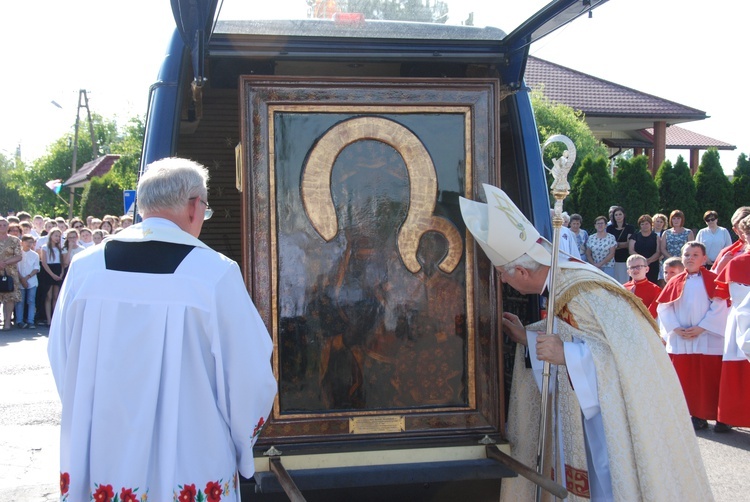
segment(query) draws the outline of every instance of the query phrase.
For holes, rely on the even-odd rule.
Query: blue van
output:
[[[299,20],[223,20],[217,14],[217,0],[172,0],[177,27],[149,99],[142,165],[169,156],[188,157],[210,167],[210,202],[216,213],[203,227],[202,240],[241,264],[247,287],[274,340],[273,367],[279,383],[279,395],[256,448],[256,475],[241,482],[244,500],[411,500],[497,500],[502,477],[517,475],[495,453],[508,451],[504,430],[512,357],[498,320],[505,309],[530,322],[540,317],[539,299],[504,288],[491,265],[465,228],[458,205],[459,195],[481,201],[483,182],[502,187],[545,235],[550,236],[549,197],[534,117],[523,78],[530,43],[605,2],[594,0],[554,0],[507,35],[499,28],[369,19],[372,13],[351,12],[332,1],[310,0],[310,17]]]

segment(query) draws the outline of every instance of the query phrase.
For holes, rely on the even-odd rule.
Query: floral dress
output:
[[[666,231],[666,249],[668,254],[672,257],[677,256],[681,256],[682,248],[688,240],[690,232],[685,228],[681,233],[677,233],[671,228]]]
[[[6,239],[0,240],[0,259],[7,260],[17,256],[21,256],[22,252],[19,238],[9,234]],[[0,302],[17,302],[21,301],[21,293],[19,285],[19,281],[17,264],[13,264],[5,267],[5,273],[14,279],[14,291],[4,293],[0,293]]]
[[[617,241],[613,235],[608,233],[604,238],[599,238],[595,233],[589,236],[586,244],[587,248],[591,250],[593,262],[597,263],[604,259],[611,249],[617,245]],[[607,267],[614,267],[614,258],[612,258],[609,263],[605,264],[602,268]]]

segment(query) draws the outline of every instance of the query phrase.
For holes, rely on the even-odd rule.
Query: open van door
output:
[[[539,318],[538,298],[505,290],[494,269],[466,231],[458,204],[459,196],[481,200],[483,182],[502,187],[540,230],[550,236],[549,199],[533,111],[522,79],[530,42],[604,2],[554,0],[509,35],[498,28],[370,20],[362,16],[283,20],[217,20],[215,0],[173,0],[178,25],[149,101],[142,166],[169,155],[191,158],[207,166],[211,175],[210,200],[216,216],[204,225],[200,240],[241,264],[247,287],[274,341],[273,367],[280,387],[274,410],[256,444],[254,480],[243,480],[243,498],[267,502],[299,491],[309,500],[496,500],[501,480],[523,470],[497,461],[510,450],[505,439],[505,410],[512,357],[498,321],[503,310],[511,310],[528,322]]]

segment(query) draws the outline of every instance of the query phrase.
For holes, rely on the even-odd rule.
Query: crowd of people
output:
[[[664,214],[643,215],[638,218],[638,229],[626,223],[624,210],[618,206],[612,206],[609,219],[602,216],[595,218],[595,232],[590,235],[581,228],[581,216],[576,214],[569,216],[570,227],[582,258],[622,284],[638,297],[658,323],[662,339],[682,386],[694,428],[698,430],[708,427],[708,420],[716,421],[714,432],[729,432],[733,426],[750,427],[750,402],[748,398],[750,375],[750,252],[750,207],[744,206],[737,209],[731,219],[732,228],[739,240],[733,242],[729,231],[719,225],[717,211],[706,211],[703,218],[706,226],[695,233],[684,226],[685,217],[681,210],[673,210],[668,219]],[[626,275],[624,281],[617,264],[622,264]]]
[[[11,278],[14,287],[9,291],[0,292],[0,300],[3,310],[3,330],[9,330],[14,327],[22,329],[29,328],[34,329],[39,325],[46,326],[50,324],[61,286],[73,257],[88,247],[98,245],[108,236],[118,232],[134,223],[130,215],[118,216],[106,215],[102,219],[90,216],[83,220],[77,217],[68,220],[62,217],[53,218],[30,214],[22,211],[0,218],[0,273]]]

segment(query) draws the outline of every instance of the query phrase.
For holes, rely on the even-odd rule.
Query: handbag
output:
[[[9,275],[3,270],[3,275],[0,279],[0,293],[9,292],[14,292],[14,284],[13,277]]]

